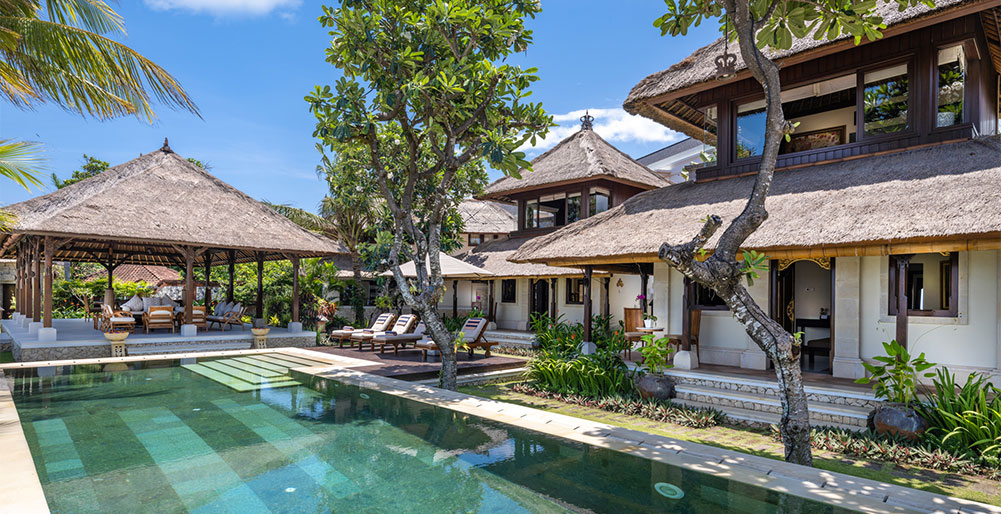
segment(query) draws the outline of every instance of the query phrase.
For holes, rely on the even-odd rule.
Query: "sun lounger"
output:
[[[386,333],[373,337],[373,351],[375,343],[381,345],[380,353],[385,353],[387,345],[393,346],[394,351],[394,355],[398,355],[398,352],[401,347],[406,348],[407,343],[414,344],[425,338],[426,328],[424,322],[419,322],[413,332],[409,333],[396,333],[398,334]]]
[[[399,317],[391,329],[387,331],[367,331],[351,334],[352,347],[355,341],[359,343],[359,349],[363,349],[365,343],[370,343],[372,352],[375,348],[374,337],[381,335],[392,334],[405,334],[413,330],[417,320],[417,316],[413,314],[404,314]]]
[[[246,310],[239,302],[232,305],[225,304],[215,310],[217,314],[205,317],[208,323],[209,330],[213,324],[218,324],[221,332],[229,325],[237,325],[241,327],[241,330],[245,330],[245,326],[242,320]]]
[[[464,343],[468,350],[469,357],[472,358],[473,354],[475,348],[485,348],[486,352],[486,357],[490,357],[490,348],[499,343],[486,341],[483,337],[487,323],[486,318],[471,318],[466,321],[461,330]],[[427,362],[427,357],[428,351],[435,351],[439,350],[437,344],[428,337],[416,343],[414,347],[422,350],[423,360]]]
[[[356,333],[361,333],[367,330],[373,332],[381,332],[386,331],[393,321],[395,316],[391,313],[381,313],[370,329],[356,329],[347,325],[340,330],[335,330],[330,333],[330,341],[337,341],[339,347],[343,347],[343,342],[348,342],[352,348],[354,343],[351,340],[351,336]]]

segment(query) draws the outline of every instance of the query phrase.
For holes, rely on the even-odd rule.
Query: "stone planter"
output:
[[[123,332],[105,332],[104,336],[108,341],[113,343],[116,342],[121,342],[125,340],[129,335],[130,333],[122,331]]]
[[[663,401],[669,400],[675,396],[675,383],[673,379],[664,375],[647,373],[635,380],[635,384],[640,396],[644,399],[655,399]]]
[[[264,327],[262,328],[256,327],[250,329],[254,337],[254,345],[253,345],[255,349],[263,349],[267,348],[267,336],[270,331],[270,328]]]
[[[888,403],[878,407],[869,413],[867,424],[868,428],[880,434],[888,434],[902,437],[912,441],[918,440],[928,427],[928,423],[914,409],[899,403]]]

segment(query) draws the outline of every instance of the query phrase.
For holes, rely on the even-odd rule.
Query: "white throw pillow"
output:
[[[138,295],[134,295],[131,299],[122,305],[122,307],[126,307],[132,312],[141,312],[144,308],[144,304],[143,299]]]
[[[170,298],[164,295],[162,295],[158,297],[160,302],[160,305],[163,306],[177,307],[178,306],[176,302],[175,302]]]
[[[227,312],[240,312],[243,308],[241,304],[237,302],[231,306]]]
[[[148,312],[150,306],[154,305],[152,298],[148,297],[143,297],[142,300],[143,306],[142,310],[145,312]]]

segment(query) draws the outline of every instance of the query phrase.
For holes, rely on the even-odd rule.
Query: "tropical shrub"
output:
[[[652,333],[643,336],[642,339],[647,343],[638,350],[644,358],[642,364],[648,373],[658,374],[665,370],[674,367],[667,362],[670,355],[674,350],[669,346],[670,338],[665,336],[657,339]]]
[[[880,365],[873,365],[863,361],[863,367],[869,372],[870,376],[857,379],[855,383],[866,384],[873,383],[873,389],[876,396],[890,402],[908,405],[915,399],[915,393],[918,383],[918,374],[931,368],[935,365],[926,361],[924,352],[912,359],[907,349],[896,341],[892,340],[888,343],[882,343],[887,355],[873,357],[878,362],[884,363]],[[934,377],[935,373],[925,373],[925,377]]]
[[[569,323],[565,321],[562,314],[554,318],[544,313],[535,313],[531,315],[530,326],[535,335],[535,341],[541,351],[551,352],[562,355],[572,355],[577,353],[579,344],[583,341],[583,326],[579,323]]]
[[[708,408],[694,408],[651,399],[647,400],[635,397],[617,395],[595,398],[578,395],[549,392],[526,384],[516,384],[512,388],[517,392],[542,398],[558,400],[565,403],[599,409],[611,412],[643,417],[661,422],[669,422],[688,427],[697,428],[706,428],[719,425],[725,420],[725,415],[719,410]]]
[[[608,352],[601,352],[590,355],[568,355],[560,352],[548,350],[540,350],[536,357],[529,361],[527,376],[531,382],[539,388],[547,391],[596,397],[617,394],[628,394],[634,392],[634,386],[625,363],[615,354]]]
[[[991,459],[996,463],[1001,454],[1001,391],[983,376],[976,373],[971,374],[961,388],[957,388],[955,377],[947,368],[940,368],[934,381],[935,392],[927,401],[919,406],[919,412],[930,424],[925,436],[929,441],[953,452],[968,452],[973,455]]]
[[[625,350],[627,346],[627,342],[625,338],[624,328],[621,322],[616,326],[612,325],[612,316],[608,314],[606,315],[597,315],[593,316],[591,321],[592,331],[592,340],[599,350],[605,350],[613,352],[620,352]]]

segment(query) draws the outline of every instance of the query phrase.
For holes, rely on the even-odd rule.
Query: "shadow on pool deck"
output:
[[[363,351],[356,348],[339,348],[335,346],[318,346],[306,349],[339,356],[372,361],[372,366],[351,367],[352,369],[377,375],[412,381],[430,379],[438,376],[441,365],[440,358],[429,357],[427,362],[422,362],[422,352],[415,350],[400,350],[399,354],[374,352],[367,349]],[[477,352],[471,360],[466,351],[460,351],[457,356],[458,374],[463,375],[523,367],[527,360],[494,354],[488,358],[481,352]]]

